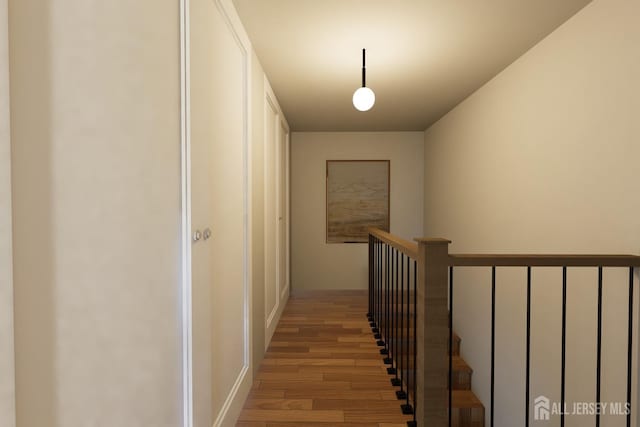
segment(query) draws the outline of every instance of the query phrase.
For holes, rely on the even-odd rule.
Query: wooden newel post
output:
[[[415,239],[418,243],[418,249],[417,316],[416,409],[416,419],[418,427],[448,427],[448,341],[449,335],[448,326],[448,293],[449,239]]]

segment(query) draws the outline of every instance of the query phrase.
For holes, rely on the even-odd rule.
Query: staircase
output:
[[[619,349],[619,357],[626,353],[626,406],[633,407],[633,356],[635,307],[634,296],[636,269],[640,267],[640,256],[633,255],[545,254],[453,254],[449,252],[450,240],[439,238],[416,238],[414,243],[379,229],[369,228],[369,292],[368,317],[377,345],[385,347],[379,351],[387,356],[384,363],[396,365],[387,369],[388,373],[399,373],[402,381],[392,380],[393,385],[406,385],[407,393],[400,389],[397,394],[405,394],[406,402],[402,408],[403,412],[413,414],[414,420],[410,425],[440,425],[448,414],[451,418],[450,427],[484,427],[485,408],[472,392],[472,369],[460,356],[461,338],[449,336],[453,328],[452,320],[448,313],[453,313],[455,289],[459,286],[454,279],[454,273],[459,267],[491,270],[491,365],[489,373],[493,385],[495,377],[496,269],[519,267],[526,275],[526,337],[526,364],[524,368],[525,386],[522,393],[525,424],[536,418],[536,402],[531,397],[531,352],[532,268],[553,268],[562,273],[562,325],[558,327],[562,335],[562,364],[560,372],[561,393],[560,406],[566,405],[566,358],[567,332],[566,323],[567,291],[567,270],[590,268],[598,273],[598,290],[597,335],[594,339],[598,357],[595,379],[595,403],[600,404],[603,378],[602,359],[602,332],[603,288],[612,282],[603,280],[603,268],[628,268],[628,283],[620,277],[620,283],[628,287],[628,308],[621,326],[628,336],[626,346]],[[489,418],[494,419],[494,391],[492,386]],[[601,413],[597,411],[593,416],[596,426],[600,423]],[[632,410],[625,414],[628,427],[632,422]],[[563,412],[557,416],[563,426],[567,414]],[[450,387],[442,378],[452,377]],[[443,396],[450,394],[453,399],[444,401]],[[616,365],[625,358],[618,357]],[[547,277],[548,284],[555,284]]]
[[[485,415],[485,410],[482,403],[471,390],[473,370],[460,355],[461,339],[454,331],[453,340],[452,363],[452,418],[451,427],[484,427]],[[393,360],[385,358],[385,363],[390,363],[386,360]],[[411,423],[408,425],[415,425]]]
[[[454,332],[453,346],[452,373],[452,427],[484,427],[485,414],[483,405],[471,390],[473,369],[464,361],[460,355],[461,338]]]

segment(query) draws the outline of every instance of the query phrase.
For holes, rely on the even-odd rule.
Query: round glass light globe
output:
[[[360,87],[354,92],[353,97],[353,104],[356,109],[360,111],[366,111],[370,110],[373,106],[375,102],[375,94],[370,88],[366,87]]]

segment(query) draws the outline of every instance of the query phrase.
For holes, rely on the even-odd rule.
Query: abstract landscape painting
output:
[[[389,231],[389,208],[390,162],[386,160],[327,160],[327,195],[327,243],[368,243],[368,227],[374,227]]]

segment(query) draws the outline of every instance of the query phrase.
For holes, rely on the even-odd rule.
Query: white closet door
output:
[[[278,110],[275,99],[270,93],[266,91],[264,103],[265,119],[264,125],[265,133],[265,187],[264,191],[265,201],[265,314],[265,348],[267,347],[274,332],[278,321],[277,315],[280,308],[280,300],[277,274],[277,241],[278,209],[276,201],[277,195],[277,135],[279,127]]]
[[[269,83],[265,80],[264,114],[265,150],[264,164],[265,230],[265,348],[268,347],[289,295],[288,254],[288,145],[289,129]]]
[[[191,103],[191,232],[195,237],[192,242],[193,376],[194,426],[229,425],[241,407],[244,397],[243,390],[250,385],[248,370],[249,355],[248,268],[248,236],[247,103],[247,49],[230,20],[228,7],[222,2],[207,0],[191,0]]]
[[[284,301],[289,290],[288,269],[288,225],[289,221],[288,212],[288,193],[287,189],[288,177],[288,141],[289,131],[285,123],[280,121],[279,126],[277,150],[278,167],[277,180],[277,204],[278,208],[277,247],[277,252],[278,256],[277,267],[278,286],[280,293],[279,298]]]

